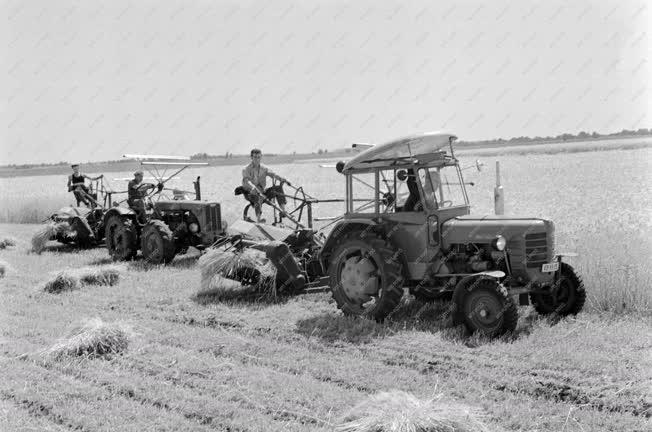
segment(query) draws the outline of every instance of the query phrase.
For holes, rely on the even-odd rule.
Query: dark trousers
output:
[[[89,189],[84,185],[77,185],[72,191],[75,197],[78,207],[80,204],[80,202],[85,204],[86,206],[90,206],[90,204],[86,197],[86,194],[89,194]]]
[[[270,187],[265,190],[264,195],[267,200],[272,201],[276,200],[278,205],[283,206],[286,204],[286,199],[284,191],[281,184],[279,185]],[[254,194],[244,191],[244,197],[253,205],[256,215],[260,215],[262,212],[261,208],[263,201],[262,197],[258,194]]]
[[[129,207],[136,212],[138,221],[142,224],[146,222],[146,211],[145,204],[144,200],[140,199],[129,199],[128,202]]]

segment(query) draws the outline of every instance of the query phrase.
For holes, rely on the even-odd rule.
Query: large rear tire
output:
[[[575,315],[581,311],[584,305],[586,298],[586,293],[585,288],[581,279],[575,272],[572,266],[563,262],[561,264],[561,276],[551,287],[550,293],[530,293],[530,299],[535,309],[539,314],[546,315],[556,313],[560,316]]]
[[[458,283],[453,294],[454,320],[455,324],[464,324],[471,333],[478,333],[493,338],[515,330],[518,319],[518,313],[516,305],[504,286],[495,279],[482,276],[478,277],[468,277]]]
[[[133,259],[136,256],[138,248],[138,235],[133,221],[129,218],[116,216],[111,216],[107,222],[106,233],[106,243],[107,249],[111,257],[115,261],[125,261]]]
[[[168,226],[162,220],[150,220],[142,230],[141,237],[141,249],[145,260],[153,264],[169,263],[174,258],[176,251],[173,234]]]
[[[335,246],[329,265],[329,278],[333,296],[339,308],[347,315],[365,316],[376,320],[381,321],[395,309],[403,294],[403,270],[400,258],[391,247],[387,241],[372,234],[365,236],[359,232],[354,232],[342,237]]]

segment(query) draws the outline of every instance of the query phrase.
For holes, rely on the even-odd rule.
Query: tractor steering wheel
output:
[[[153,196],[156,192],[160,192],[163,188],[158,186],[152,183],[141,183],[138,188],[141,191],[145,191],[146,196],[149,197]],[[160,182],[159,185],[161,185]]]

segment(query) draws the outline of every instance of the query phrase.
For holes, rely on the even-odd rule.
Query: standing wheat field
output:
[[[652,278],[648,269],[652,248],[652,198],[649,191],[651,148],[569,153],[485,156],[485,172],[466,171],[473,214],[492,213],[493,160],[500,159],[508,214],[546,217],[554,221],[556,250],[578,252],[571,261],[583,278],[589,295],[583,313],[554,323],[539,316],[530,307],[522,308],[516,333],[493,341],[469,336],[445,319],[447,303],[422,303],[408,295],[385,323],[343,317],[328,293],[262,300],[222,299],[209,290],[202,291],[196,251],[176,258],[169,266],[151,266],[138,259],[125,265],[111,284],[73,284],[75,288],[49,292],[42,289],[53,275],[79,273],[111,264],[103,247],[80,250],[50,242],[40,255],[27,252],[38,221],[72,200],[65,190],[65,179],[53,176],[1,180],[0,238],[11,237],[14,244],[0,251],[6,269],[0,283],[3,304],[0,315],[3,380],[0,385],[0,430],[169,431],[312,431],[347,430],[346,419],[384,414],[382,394],[411,394],[432,410],[468,408],[482,422],[477,431],[648,431],[652,415]],[[227,222],[240,218],[244,202],[232,192],[239,182],[240,166],[189,170],[177,183],[187,185],[201,174],[204,198],[220,202]],[[317,168],[317,162],[274,166],[275,170],[319,198],[342,197],[343,183],[333,168]],[[317,215],[334,215],[343,212],[339,205],[318,206]],[[129,172],[107,176],[118,190],[121,182],[110,179],[128,176]],[[470,166],[482,154],[460,156]],[[375,424],[367,417],[357,423]]]

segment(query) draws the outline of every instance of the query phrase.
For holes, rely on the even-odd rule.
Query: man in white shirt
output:
[[[245,192],[245,198],[250,201],[254,208],[256,216],[258,222],[266,222],[262,217],[262,210],[261,206],[264,198],[271,199],[275,198],[282,211],[285,212],[285,207],[286,201],[282,187],[283,182],[292,185],[284,178],[278,175],[266,166],[261,164],[262,154],[260,149],[254,149],[250,151],[251,163],[244,167],[242,174],[243,178],[242,185]],[[268,176],[281,182],[280,185],[271,187],[266,190],[266,179]]]

